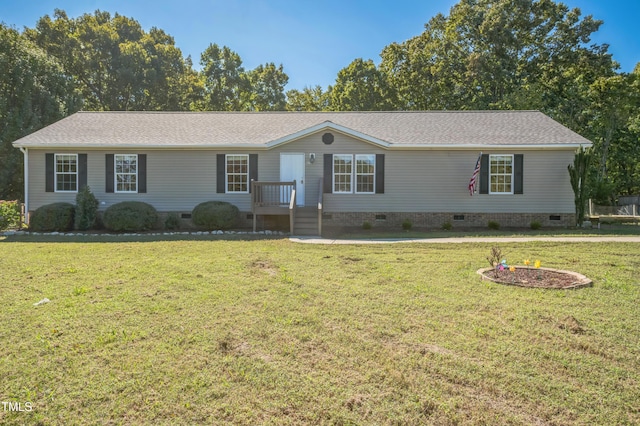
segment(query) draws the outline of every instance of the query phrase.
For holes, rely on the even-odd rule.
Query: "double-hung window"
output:
[[[115,180],[115,192],[120,193],[134,193],[138,192],[138,154],[114,154]]]
[[[353,158],[352,154],[333,154],[333,193],[351,193],[352,191]]]
[[[355,156],[356,162],[356,193],[364,193],[371,194],[375,192],[375,171],[376,157],[372,154],[359,154]]]
[[[77,192],[78,188],[78,154],[55,154],[55,192]]]
[[[249,154],[228,154],[225,159],[226,165],[226,193],[249,193]]]
[[[489,155],[489,194],[514,194],[513,185],[514,155]]]
[[[375,174],[376,156],[373,154],[333,154],[333,193],[351,193],[370,194],[375,193]]]

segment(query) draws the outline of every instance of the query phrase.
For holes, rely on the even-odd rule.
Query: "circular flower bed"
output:
[[[479,269],[477,273],[481,275],[481,279],[503,284],[525,287],[555,289],[575,289],[592,285],[592,280],[581,274],[575,272],[541,267],[535,268],[523,266],[519,266],[502,270],[492,267]]]

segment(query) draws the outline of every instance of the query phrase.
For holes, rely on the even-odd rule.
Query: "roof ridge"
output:
[[[367,114],[449,114],[508,113],[540,113],[540,110],[419,110],[397,111],[88,111],[82,110],[75,113],[78,114],[121,114],[125,115],[132,114],[158,114],[199,115],[197,114],[208,115],[221,115],[225,114],[232,115],[265,115],[288,114],[296,115],[327,114],[347,115],[348,114],[362,115]]]

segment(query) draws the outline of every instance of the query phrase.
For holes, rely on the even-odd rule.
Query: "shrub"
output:
[[[402,223],[402,229],[406,231],[411,230],[412,226],[412,222],[408,219],[405,219]]]
[[[537,230],[541,229],[542,226],[540,222],[538,221],[532,221],[530,224],[530,228],[533,230]]]
[[[176,213],[169,213],[166,218],[164,224],[165,229],[170,230],[176,230],[180,228],[180,219],[178,214]]]
[[[192,212],[192,221],[197,226],[209,230],[221,230],[230,229],[237,226],[239,219],[239,211],[236,206],[227,202],[217,201],[208,201],[200,204],[195,207]]]
[[[20,224],[20,205],[18,201],[0,201],[0,231],[11,227],[18,227]]]
[[[448,222],[444,222],[442,226],[442,229],[446,231],[450,231],[452,229],[452,225],[451,222],[447,221]]]
[[[489,221],[488,224],[488,228],[492,230],[499,230],[500,228],[500,224],[496,221]]]
[[[366,230],[370,230],[372,227],[371,223],[367,221],[364,221],[362,225],[362,229]]]
[[[126,231],[138,232],[153,229],[158,221],[158,216],[155,208],[149,204],[143,202],[133,201],[127,201],[115,204],[107,208],[103,216],[103,222],[106,229],[117,232]]]
[[[42,206],[34,211],[33,215],[31,216],[29,226],[31,230],[38,232],[62,232],[71,230],[73,226],[75,207],[69,203],[60,202]]]
[[[96,224],[97,214],[99,202],[98,201],[88,186],[84,186],[84,188],[79,191],[76,197],[75,219],[74,222],[75,229],[80,230],[85,230],[93,228]]]

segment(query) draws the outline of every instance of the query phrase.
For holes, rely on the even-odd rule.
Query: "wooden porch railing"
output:
[[[256,215],[283,215],[288,214],[290,217],[290,224],[292,234],[295,217],[295,213],[296,205],[295,198],[296,180],[289,182],[267,181],[251,181],[251,202],[253,217],[253,230],[256,231]]]

